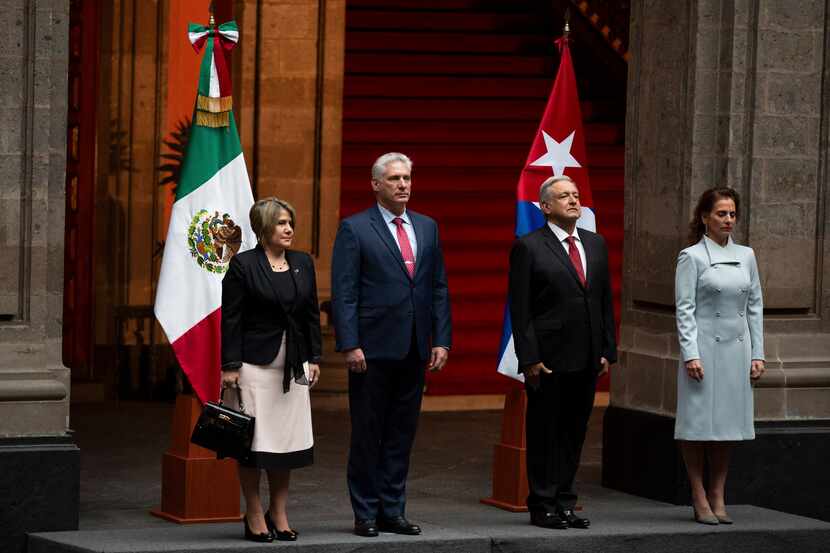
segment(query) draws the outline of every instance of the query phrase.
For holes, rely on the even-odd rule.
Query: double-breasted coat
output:
[[[681,358],[678,373],[675,439],[699,441],[723,441],[754,439],[753,398],[750,377],[751,360],[764,358],[763,331],[763,301],[756,260],[752,248],[735,244],[731,238],[724,247],[705,236],[698,243],[681,251],[678,257],[675,284],[676,316]],[[699,358],[704,369],[704,378],[699,382],[688,376],[684,362]]]

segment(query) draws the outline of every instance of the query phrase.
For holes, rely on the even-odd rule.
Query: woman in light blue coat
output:
[[[752,380],[759,378],[764,371],[763,322],[762,294],[755,255],[751,248],[735,244],[730,237],[739,213],[739,195],[731,188],[713,188],[704,192],[698,202],[690,228],[690,246],[680,252],[677,262],[675,289],[677,326],[682,360],[679,369],[675,437],[679,442],[690,480],[695,521],[706,524],[732,524],[725,508],[724,491],[731,446],[737,441],[754,439]],[[709,471],[708,489],[703,486],[703,470],[707,460]]]

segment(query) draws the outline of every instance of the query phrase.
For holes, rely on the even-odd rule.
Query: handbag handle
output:
[[[242,399],[241,390],[238,383],[232,387],[236,389],[238,397],[238,402],[239,408],[242,413],[246,413],[245,412],[244,404]],[[219,403],[221,405],[223,404],[225,389],[229,387],[223,386],[221,387]]]

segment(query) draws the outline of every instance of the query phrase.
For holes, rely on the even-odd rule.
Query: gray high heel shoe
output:
[[[719,525],[720,523],[719,519],[714,514],[710,515],[703,516],[699,515],[697,511],[693,508],[693,519],[697,522],[702,524],[711,525]]]
[[[725,525],[733,524],[733,520],[731,518],[728,514],[719,515],[715,514],[715,516],[721,525],[722,524],[727,524]]]

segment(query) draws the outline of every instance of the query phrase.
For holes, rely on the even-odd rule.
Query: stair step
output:
[[[509,167],[503,166],[497,167],[452,165],[446,166],[435,166],[425,165],[414,159],[413,178],[413,194],[417,194],[420,183],[439,179],[443,181],[453,181],[458,183],[458,187],[447,187],[446,192],[478,189],[477,185],[487,186],[497,183],[494,193],[502,192],[514,194],[524,161],[519,166]],[[622,180],[623,175],[621,171],[601,167],[593,168],[589,167],[589,176],[594,194],[606,198],[613,199],[623,196]],[[361,182],[360,191],[368,191],[371,161],[368,165],[344,167],[341,173],[342,178],[351,182]],[[468,194],[457,198],[467,202],[471,199]],[[471,148],[471,153],[475,153],[479,148]],[[473,181],[471,185],[463,183]]]
[[[346,501],[333,493],[341,493],[347,437],[331,434],[347,432],[348,413],[333,415],[345,418],[344,422],[321,424],[322,434],[316,436],[322,462],[312,471],[305,472],[298,488],[308,492],[310,505],[326,504],[327,509],[295,509],[291,521],[304,532],[299,541],[281,546],[241,544],[239,522],[204,524],[150,524],[128,513],[147,508],[132,498],[131,511],[110,514],[102,508],[83,515],[94,530],[30,533],[26,539],[28,551],[43,553],[97,553],[105,550],[129,553],[170,551],[216,553],[286,549],[296,553],[328,551],[358,551],[365,553],[396,551],[446,553],[452,551],[488,553],[499,551],[621,551],[629,544],[636,544],[636,550],[669,553],[695,551],[773,553],[825,553],[830,536],[830,524],[824,521],[748,505],[730,505],[730,513],[741,523],[712,530],[690,523],[689,506],[663,503],[589,485],[591,516],[601,522],[584,537],[585,532],[546,532],[525,530],[527,516],[509,515],[499,509],[471,508],[469,504],[490,491],[489,476],[479,466],[490,462],[492,452],[491,445],[498,437],[501,418],[486,414],[434,414],[421,418],[427,430],[419,435],[415,451],[417,472],[410,480],[410,494],[418,498],[418,520],[425,528],[425,536],[409,539],[384,533],[373,539],[360,538],[345,530],[354,523]],[[466,393],[471,381],[515,389],[517,384],[496,373],[496,353],[471,359],[470,372],[456,370],[454,351],[444,372],[427,374],[429,393]],[[117,481],[127,490],[137,482],[156,485],[154,478],[128,475]],[[464,452],[452,457],[447,450]],[[320,414],[323,422],[333,416]],[[819,497],[820,489],[810,495]]]
[[[414,161],[416,175],[426,167],[509,167],[519,171],[524,166],[530,147],[529,139],[523,144],[509,144],[505,145],[477,144],[467,146],[449,151],[445,145],[435,144],[384,141],[373,143],[366,142],[355,144],[344,143],[341,160],[344,170],[353,167],[361,168],[368,173],[372,164],[377,157],[388,151],[403,151]],[[624,165],[624,149],[616,145],[593,145],[588,150],[588,168],[612,167],[617,168]]]
[[[550,37],[545,34],[527,34],[479,35],[456,32],[431,33],[427,32],[400,32],[347,30],[345,44],[347,55],[353,51],[374,51],[387,52],[391,50],[399,52],[429,52],[511,54],[515,53],[552,54],[555,47]]]
[[[538,125],[547,102],[547,98],[502,99],[484,98],[426,98],[416,97],[398,98],[379,97],[375,98],[349,98],[344,104],[343,121],[373,119],[420,120],[425,118],[443,120],[488,120],[533,121]],[[602,101],[584,101],[580,104],[584,122],[607,120],[616,117],[621,109],[615,103]]]
[[[502,98],[536,98],[547,99],[552,87],[552,79],[548,77],[499,77],[427,75],[428,76],[392,74],[381,78],[375,75],[347,75],[344,81],[344,97],[391,97]]]
[[[511,13],[503,13],[480,11],[471,13],[467,11],[452,12],[431,10],[427,5],[421,9],[407,12],[405,17],[398,16],[387,8],[375,9],[347,10],[346,25],[349,33],[357,31],[382,29],[386,31],[398,31],[403,33],[418,32],[439,32],[452,31],[472,34],[479,33],[535,33],[544,34],[549,32],[549,22],[525,12]]]
[[[461,54],[386,54],[374,52],[356,52],[346,57],[345,72],[348,79],[353,75],[376,74],[381,75],[398,74],[404,66],[409,74],[438,75],[496,75],[538,77],[553,75],[556,66],[553,58],[548,56],[477,55]]]
[[[503,13],[516,12],[524,13],[537,7],[539,0],[512,0],[508,3],[501,0],[370,0],[349,0],[347,9],[356,11],[362,9],[381,9],[388,12],[400,11],[405,12],[428,10],[433,11],[477,11],[481,10],[494,11]]]
[[[343,141],[352,144],[371,142],[382,136],[393,142],[459,144],[463,145],[482,144],[519,144],[528,149],[538,129],[538,121],[533,120],[521,121],[484,121],[466,120],[462,121],[424,120],[413,122],[402,120],[345,120],[343,126]],[[620,144],[624,137],[622,131],[618,125],[607,123],[593,123],[584,126],[586,146],[597,144],[612,145]],[[552,137],[558,140],[564,140],[568,134]]]
[[[445,252],[446,266],[448,273],[455,275],[466,275],[473,272],[473,276],[477,276],[482,273],[478,268],[484,265],[483,260],[486,260],[486,266],[491,272],[507,275],[509,255],[486,254],[476,251],[455,251],[449,253]]]

